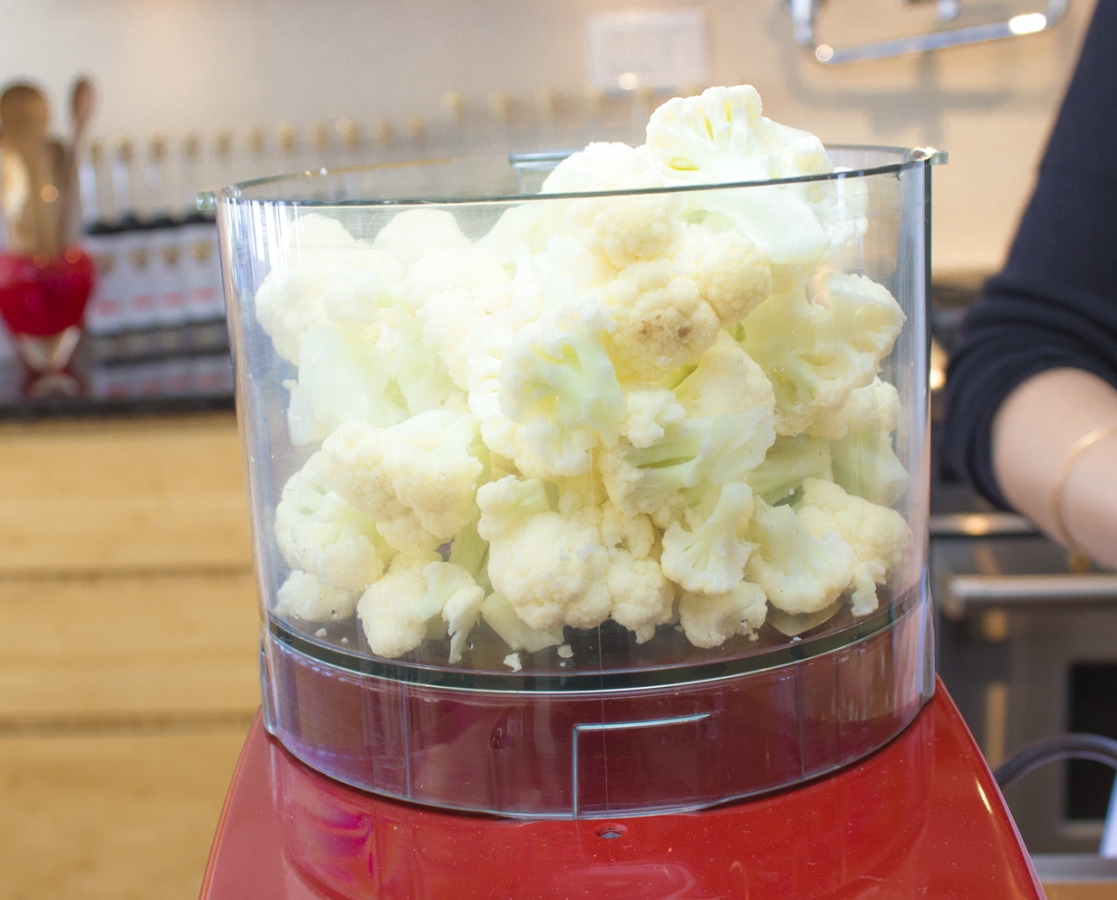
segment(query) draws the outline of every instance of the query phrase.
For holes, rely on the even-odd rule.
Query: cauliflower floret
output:
[[[617,142],[591,142],[582,150],[572,154],[558,164],[543,183],[542,193],[574,193],[655,188],[663,185],[662,177],[653,170],[644,155],[626,144]]]
[[[563,626],[558,624],[547,630],[538,630],[530,628],[518,615],[515,608],[506,597],[498,592],[493,592],[486,597],[481,608],[482,617],[513,651],[524,650],[533,653],[548,647],[563,644]]]
[[[258,322],[271,338],[279,355],[293,363],[299,360],[302,341],[309,328],[330,318],[347,327],[357,320],[363,325],[375,318],[376,310],[392,306],[402,298],[400,265],[391,255],[356,240],[337,222],[317,214],[309,214],[294,221],[287,254],[280,256],[258,290],[255,299],[255,311]]]
[[[700,97],[670,99],[652,114],[647,127],[647,152],[653,157],[667,184],[704,184],[733,183],[827,173],[833,170],[823,146],[815,135],[774,123],[762,116],[761,99],[753,87],[749,86],[708,88]],[[700,208],[728,216],[751,242],[767,252],[773,264],[799,266],[815,263],[829,247],[829,238],[814,209],[796,185],[782,185],[759,188],[701,192],[693,201]]]
[[[790,506],[771,506],[756,499],[753,520],[748,536],[759,544],[746,563],[746,571],[750,579],[761,587],[773,607],[792,614],[812,613],[825,608],[837,600],[850,583],[854,564],[853,550],[835,531],[813,535]]]
[[[910,479],[894,450],[891,435],[898,423],[899,400],[896,388],[878,377],[868,386],[854,391],[845,405],[835,413],[818,416],[812,424],[810,433],[825,434],[832,439],[833,480],[849,492],[879,505],[890,506],[904,494]]]
[[[345,422],[324,442],[322,450],[330,481],[339,495],[372,518],[384,539],[396,549],[414,554],[433,549],[454,537],[472,518],[472,506],[477,481],[484,467],[473,451],[478,425],[473,416],[432,409],[385,429],[358,422]]]
[[[464,404],[464,397],[457,391],[437,353],[422,345],[422,325],[409,310],[398,306],[380,311],[378,322],[360,331],[323,320],[309,328],[301,340],[298,380],[284,382],[290,393],[288,424],[292,442],[298,445],[319,441],[344,421],[358,420],[382,427],[395,424],[409,415],[435,408]]]
[[[609,617],[635,634],[639,644],[653,637],[656,626],[670,622],[673,616],[674,592],[653,554],[656,548],[656,531],[647,516],[629,516],[606,501],[601,508],[598,522],[597,579],[589,594],[604,595],[601,600]],[[568,614],[567,623],[579,627],[593,627],[579,624]]]
[[[790,498],[801,489],[804,478],[832,479],[831,442],[825,439],[803,434],[790,437],[778,436],[763,460],[748,476],[748,482],[756,495],[772,505]]]
[[[348,504],[332,489],[325,455],[318,451],[287,481],[275,513],[275,533],[277,546],[288,564],[317,578],[323,586],[349,592],[359,592],[380,577],[386,561],[395,555],[378,533],[373,520]]]
[[[876,586],[885,584],[893,571],[900,565],[911,544],[912,534],[902,516],[894,510],[873,504],[861,498],[848,495],[839,485],[816,479],[809,479],[804,482],[803,502],[799,509],[799,516],[803,525],[816,536],[829,532],[837,533],[852,550],[854,561],[851,579],[854,589],[851,599],[851,612],[855,615],[864,615],[876,609],[878,604]]]
[[[630,264],[611,282],[591,293],[603,303],[615,322],[615,328],[609,335],[607,341],[611,357],[626,377],[653,381],[668,370],[696,363],[717,340],[721,324],[712,307],[702,298],[695,282],[678,274],[671,259],[657,260]]]
[[[627,515],[650,514],[659,527],[667,527],[685,504],[687,491],[704,483],[714,485],[745,481],[748,473],[760,463],[775,437],[768,410],[759,408],[746,413],[730,413],[687,420],[665,427],[663,439],[641,449],[622,437],[615,447],[605,448],[599,454],[599,466],[610,500]]]
[[[711,648],[720,646],[727,640],[739,634],[747,636],[750,640],[756,640],[758,630],[765,621],[767,612],[766,597],[762,589],[756,584],[743,581],[726,593],[712,595],[686,592],[680,596],[679,611],[680,623],[688,640],[696,647]]]
[[[469,387],[468,408],[479,421],[482,439],[493,454],[510,461],[522,475],[531,478],[551,478],[554,474],[525,437],[523,426],[511,421],[501,410],[499,399],[501,388],[500,380],[501,358],[511,340],[512,329],[498,328],[484,339],[470,356],[468,362]]]
[[[605,351],[604,340],[613,323],[600,307],[588,306],[562,309],[546,315],[538,322],[515,335],[502,357],[499,374],[501,411],[511,421],[523,425],[523,437],[554,475],[578,475],[589,471],[594,446],[614,443],[619,433],[619,425],[625,401],[609,358]]]
[[[896,387],[876,376],[870,384],[852,391],[846,403],[837,409],[823,412],[816,416],[806,433],[836,440],[844,439],[848,433],[870,430],[887,433],[894,431],[897,425],[899,410],[899,397]]]
[[[449,632],[451,643],[448,663],[459,662],[469,633],[479,616],[484,593],[465,570],[454,564],[442,562],[435,553],[416,556],[398,555],[382,579],[368,589],[358,601],[357,611],[372,653],[387,658],[395,658],[417,648],[427,637],[443,637]]]
[[[398,213],[382,228],[373,241],[373,248],[391,251],[407,267],[429,252],[447,249],[470,247],[470,241],[462,232],[453,214],[445,210],[419,207]]]
[[[509,476],[482,486],[477,493],[477,503],[481,510],[478,533],[490,542],[489,573],[493,586],[510,601],[520,618],[530,627],[538,631],[547,631],[564,623],[567,606],[581,599],[594,580],[597,542],[593,528],[553,511],[542,482],[536,479],[523,481]]]
[[[652,194],[573,200],[565,212],[565,226],[569,234],[576,235],[592,255],[614,269],[620,270],[632,263],[672,257],[679,248],[685,232],[685,226],[681,218],[684,208],[683,197],[673,194]]]
[[[495,251],[471,246],[429,251],[409,266],[403,285],[407,303],[417,309],[433,294],[456,289],[463,289],[478,294],[477,305],[495,310],[505,308],[511,300],[510,276]]]
[[[636,448],[647,448],[663,438],[667,427],[680,425],[686,420],[686,412],[679,403],[674,393],[666,388],[653,387],[649,388],[634,388],[625,394],[625,411],[620,423],[620,433]]]
[[[848,401],[853,390],[870,385],[882,359],[889,354],[906,318],[889,291],[864,276],[825,274],[812,289],[801,289],[791,294],[771,297],[757,308],[738,329],[744,349],[761,366],[773,385],[781,419],[776,430],[783,435],[797,434],[807,429],[818,415],[836,411]]]
[[[696,282],[700,295],[713,309],[724,328],[740,322],[770,294],[772,285],[771,270],[767,254],[739,232],[732,230],[715,233],[702,225],[689,225],[681,248],[675,257],[675,263],[685,275]]]
[[[692,593],[721,594],[731,591],[742,579],[746,562],[755,545],[744,539],[753,507],[752,492],[746,483],[730,483],[722,486],[719,491],[710,491],[702,503],[687,509],[684,515],[687,528],[678,522],[672,523],[663,535],[662,569],[666,576]]]
[[[359,593],[337,589],[322,583],[314,575],[296,569],[288,577],[277,593],[277,601],[274,611],[281,618],[296,618],[306,621],[326,621],[347,619],[354,614]]]
[[[683,370],[669,378],[675,395],[688,416],[696,418],[727,413],[751,414],[761,409],[771,420],[772,427],[776,424],[775,397],[771,383],[761,369],[729,334],[721,332],[717,342],[704,356],[696,368],[691,371]]]

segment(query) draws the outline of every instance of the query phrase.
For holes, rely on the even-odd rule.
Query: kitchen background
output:
[[[0,898],[194,897],[197,893],[212,834],[247,725],[258,704],[254,588],[238,437],[229,406],[189,414],[144,404],[112,407],[117,416],[28,420],[10,403],[0,430],[0,799]],[[103,173],[128,138],[141,180],[155,133],[163,135],[183,203],[193,178],[205,183],[302,168],[320,159],[341,163],[449,149],[502,149],[580,143],[593,136],[639,139],[637,124],[665,91],[596,92],[586,26],[593,18],[629,10],[627,3],[602,0],[235,0],[0,0],[0,86],[18,79],[39,83],[53,100],[55,133],[66,134],[69,88],[79,73],[94,78],[99,100],[89,134],[101,146]],[[685,46],[686,27],[660,47],[688,79],[675,90],[746,81],[759,88],[768,116],[837,142],[940,146],[950,151],[950,165],[935,169],[934,266],[936,282],[966,294],[981,275],[995,269],[1006,250],[1093,4],[1072,0],[1060,24],[1045,33],[933,53],[826,68],[794,42],[788,6],[778,0],[642,1],[640,10],[698,12],[702,41]],[[1030,658],[1008,636],[1050,634],[1056,622],[1019,623],[998,607],[947,627],[960,639],[952,658],[980,657],[984,680],[970,692],[982,748],[1003,755],[1021,735],[1011,711],[1029,700],[1009,691],[1008,669],[1027,670]],[[957,22],[937,23],[935,2],[831,0],[819,12],[817,34],[834,47],[1037,11],[1024,0],[963,0]],[[1007,544],[975,546],[951,531],[951,571],[1000,572]],[[1069,659],[1023,680],[1041,694],[1065,676]],[[184,166],[188,135],[199,137],[197,166]],[[1082,833],[1096,845],[1097,822]],[[1091,634],[1108,633],[1091,618]]]

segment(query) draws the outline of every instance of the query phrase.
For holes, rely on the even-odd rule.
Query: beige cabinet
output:
[[[0,899],[29,897],[74,898],[196,898],[222,801],[248,724],[259,703],[257,634],[258,622],[245,490],[236,424],[232,414],[0,425]]]

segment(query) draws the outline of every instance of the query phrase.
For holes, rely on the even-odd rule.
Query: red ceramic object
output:
[[[0,315],[13,334],[34,337],[51,337],[80,324],[94,284],[95,272],[92,260],[78,247],[72,245],[52,260],[42,255],[30,256],[0,253]]]
[[[1042,889],[991,773],[941,682],[933,699],[895,740],[852,766],[793,789],[700,812],[602,820],[524,820],[458,814],[375,797],[334,782],[295,760],[255,721],[233,779],[202,886],[201,900],[355,900],[428,898],[546,900],[662,900],[666,898],[747,898],[751,900],[909,900],[913,898],[992,900],[1042,900]]]

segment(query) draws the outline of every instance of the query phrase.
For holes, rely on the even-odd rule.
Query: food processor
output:
[[[766,174],[696,179],[705,162],[662,129],[640,150],[595,144],[580,152],[398,163],[244,183],[216,193],[261,600],[262,720],[251,733],[220,825],[203,897],[474,897],[903,897],[937,884],[934,896],[1041,897],[1034,874],[984,762],[936,679],[926,565],[928,490],[928,258],[932,149],[830,146],[760,119],[745,154]]]

